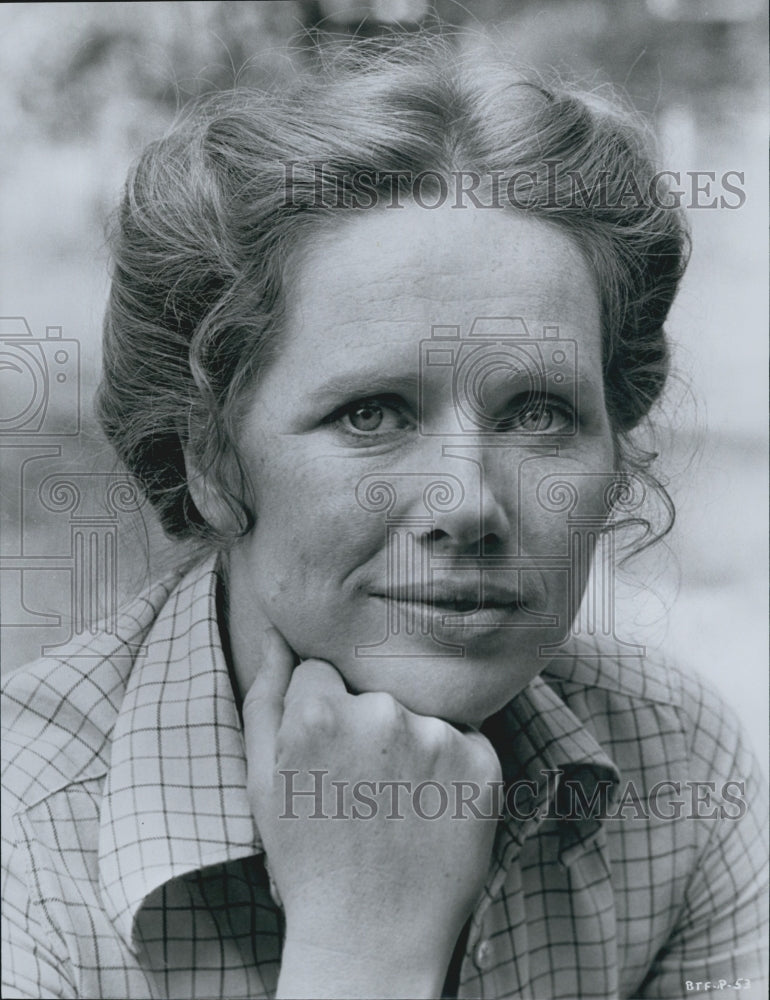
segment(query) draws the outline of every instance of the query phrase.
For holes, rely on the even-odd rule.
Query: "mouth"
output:
[[[484,631],[514,625],[518,611],[526,610],[526,604],[516,588],[497,585],[483,586],[480,580],[476,586],[468,586],[468,582],[434,581],[432,585],[416,581],[412,585],[393,588],[383,593],[375,593],[371,595],[385,601],[391,611],[431,626],[433,631],[450,632],[460,631],[466,635],[472,631]]]
[[[407,605],[426,609],[436,613],[440,613],[448,615],[468,615],[483,611],[491,611],[495,610],[512,612],[523,607],[522,603],[517,599],[502,601],[486,599],[481,600],[467,598],[420,600],[390,596],[385,599],[395,601]]]
[[[468,613],[483,609],[523,607],[524,603],[517,588],[485,583],[480,580],[471,585],[464,581],[460,582],[436,580],[429,582],[415,581],[407,585],[391,588],[375,596],[402,603],[420,605],[455,614]]]

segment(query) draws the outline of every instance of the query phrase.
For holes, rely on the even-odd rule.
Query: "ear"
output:
[[[183,449],[187,486],[195,506],[206,522],[219,533],[225,533],[232,529],[233,514],[229,506],[224,502],[218,487],[211,477],[201,472],[188,444]]]

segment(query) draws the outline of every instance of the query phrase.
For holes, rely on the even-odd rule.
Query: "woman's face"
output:
[[[583,588],[595,534],[606,515],[605,492],[613,473],[612,437],[603,394],[599,303],[594,278],[570,238],[550,225],[516,213],[410,207],[360,214],[306,249],[287,288],[287,323],[280,353],[253,391],[240,439],[257,497],[256,527],[231,551],[229,567],[229,629],[240,684],[253,678],[262,630],[273,623],[300,657],[333,662],[353,692],[387,691],[414,712],[478,724],[520,691],[550,658],[538,648],[564,638]]]

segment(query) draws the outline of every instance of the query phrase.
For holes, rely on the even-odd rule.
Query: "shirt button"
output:
[[[475,956],[476,965],[481,969],[485,969],[491,966],[493,958],[493,948],[490,940],[483,940],[477,945]]]

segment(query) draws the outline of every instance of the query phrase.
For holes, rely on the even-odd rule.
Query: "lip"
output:
[[[386,603],[390,611],[409,618],[417,630],[428,630],[439,636],[469,639],[475,636],[489,635],[491,631],[515,625],[518,614],[526,605],[517,588],[494,583],[479,582],[475,585],[469,586],[467,581],[435,580],[430,585],[417,580],[410,585],[391,588],[385,593],[371,594]]]
[[[521,608],[524,604],[517,587],[503,585],[481,579],[470,585],[467,581],[459,581],[435,579],[429,582],[415,581],[408,584],[390,588],[374,595],[392,601],[431,608],[442,613],[455,615],[473,613],[482,610]]]

